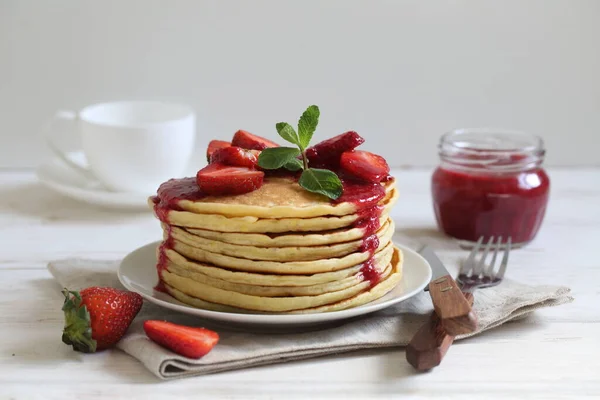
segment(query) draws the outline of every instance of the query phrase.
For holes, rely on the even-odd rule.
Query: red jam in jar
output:
[[[448,235],[457,239],[465,246],[472,246],[482,235],[486,241],[493,236],[497,242],[499,236],[505,244],[510,236],[512,246],[522,246],[534,239],[544,218],[549,195],[550,179],[542,167],[545,152],[542,139],[533,135],[518,132],[468,129],[452,131],[442,136],[439,147],[441,163],[432,175],[432,194],[436,218],[439,228]]]

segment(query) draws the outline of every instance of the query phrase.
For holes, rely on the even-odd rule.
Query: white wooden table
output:
[[[334,397],[472,398],[485,399],[496,397],[519,398],[534,396],[545,399],[560,398],[600,397],[600,169],[576,170],[551,170],[552,194],[546,219],[536,241],[526,248],[512,253],[508,275],[515,280],[571,286],[575,303],[536,312],[530,317],[458,343],[452,347],[442,365],[430,373],[416,374],[407,363],[402,349],[360,352],[168,382],[159,381],[134,359],[117,350],[91,355],[77,354],[61,342],[62,317],[60,288],[45,269],[49,260],[75,256],[102,259],[118,259],[137,247],[161,237],[158,222],[148,213],[135,214],[102,210],[62,197],[39,186],[32,172],[0,171],[0,280],[4,288],[0,293],[0,398],[34,398],[55,399],[82,398],[152,398],[166,396],[197,398],[311,398]],[[452,243],[436,232],[429,193],[429,171],[396,171],[402,196],[393,213],[400,233],[409,236],[413,242],[434,244],[444,258],[462,255]]]

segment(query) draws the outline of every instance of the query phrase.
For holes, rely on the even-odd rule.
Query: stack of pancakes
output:
[[[398,196],[393,178],[384,183],[385,195],[376,203],[364,208],[360,201],[334,203],[325,197],[302,189],[293,178],[267,177],[260,189],[246,194],[231,196],[204,196],[199,194],[192,178],[167,181],[149,203],[162,223],[164,239],[158,250],[159,288],[186,304],[205,309],[236,312],[309,313],[340,310],[361,305],[381,297],[394,288],[401,279],[402,254],[391,242],[395,225],[388,215]]]

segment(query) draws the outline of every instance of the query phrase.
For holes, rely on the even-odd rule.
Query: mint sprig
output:
[[[300,145],[302,149],[306,149],[308,146],[317,127],[320,114],[319,108],[315,105],[311,105],[305,111],[300,118],[298,124],[298,134],[300,141]]]
[[[322,194],[333,199],[336,199],[340,197],[342,193],[342,185],[340,180],[334,172],[324,169],[308,168],[310,169],[304,170],[299,180],[299,185],[309,191]]]
[[[291,125],[285,122],[276,123],[276,130],[283,139],[297,146],[297,148],[285,147],[268,148],[263,150],[258,159],[258,165],[264,169],[275,169],[284,168],[291,171],[303,170],[298,182],[300,186],[308,191],[321,194],[333,199],[339,198],[343,190],[341,181],[337,175],[332,171],[324,169],[309,168],[309,164],[306,152],[318,124],[320,111],[316,105],[312,105],[307,108],[299,119],[297,133]]]
[[[276,128],[279,135],[285,140],[300,147],[300,141],[298,135],[292,126],[287,123],[283,122],[276,123]]]
[[[303,169],[303,162],[298,159],[293,159],[286,163],[283,167],[288,170],[294,172],[298,171]]]
[[[270,151],[262,151],[259,156],[258,159],[259,166],[265,169],[277,169],[283,167],[289,163],[293,163],[294,160],[298,161],[297,158],[302,152],[297,148],[285,147],[275,147],[273,148],[269,148]]]

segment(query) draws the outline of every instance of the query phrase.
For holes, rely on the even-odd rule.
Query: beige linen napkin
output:
[[[373,314],[343,323],[302,332],[249,331],[241,327],[234,327],[203,320],[158,307],[147,301],[126,335],[116,346],[136,358],[161,379],[171,379],[245,368],[253,366],[284,362],[368,348],[394,347],[407,345],[413,335],[426,320],[433,307],[428,293],[423,292],[407,301]],[[560,305],[574,300],[568,294],[570,290],[565,287],[524,285],[506,279],[501,285],[478,291],[475,296],[474,309],[479,319],[479,329],[476,334],[527,314],[538,308]],[[209,354],[198,360],[187,359],[161,347],[149,340],[144,333],[142,324],[145,319],[165,319],[174,322],[211,328],[220,333],[220,342]],[[109,286],[122,288],[117,278],[118,261],[97,261],[78,259],[50,262],[48,269],[61,286],[76,290],[91,286]]]

